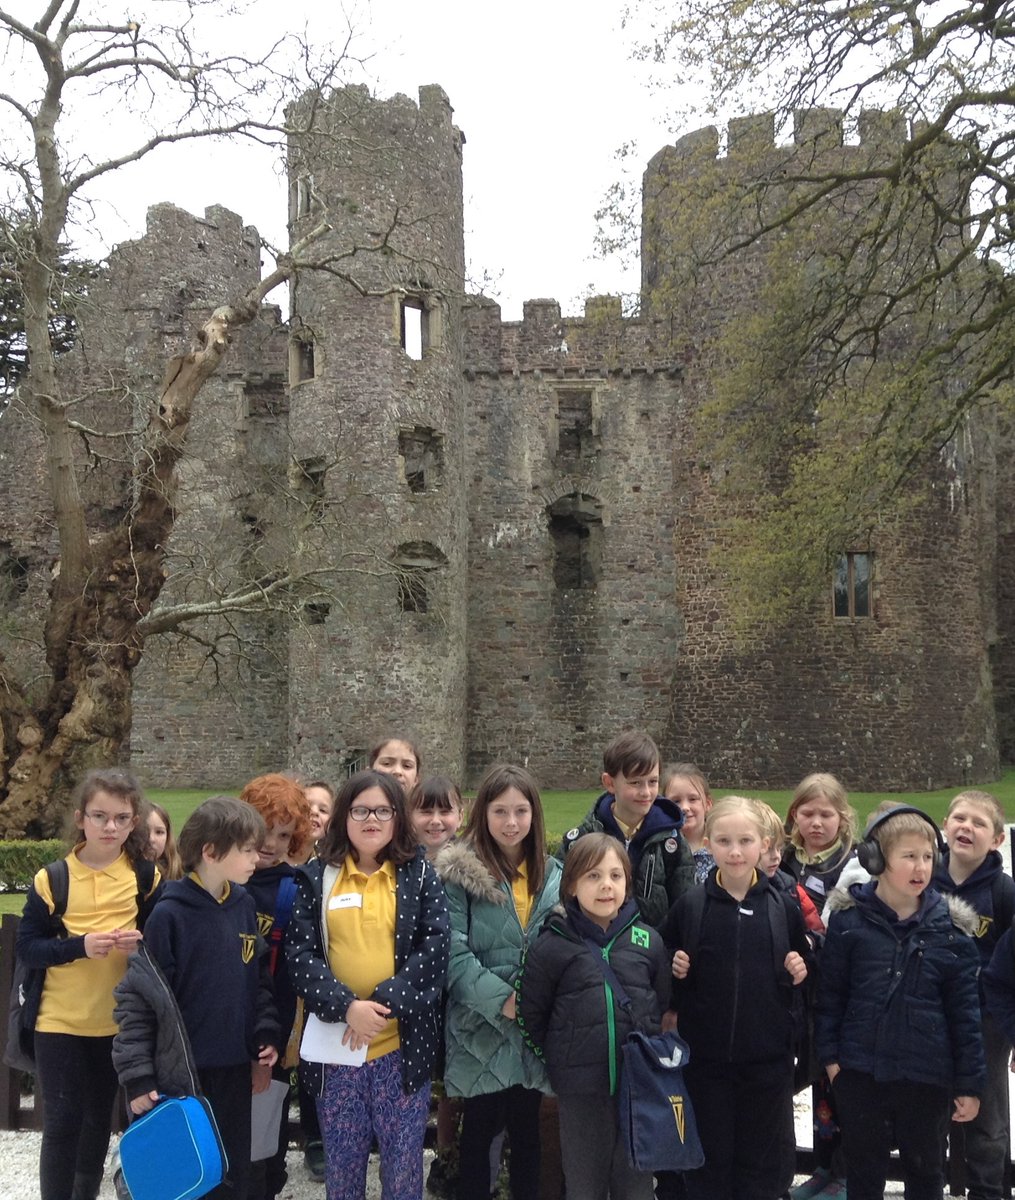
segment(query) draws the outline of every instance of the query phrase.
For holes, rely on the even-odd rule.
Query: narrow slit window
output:
[[[424,351],[427,347],[426,312],[421,301],[414,298],[407,298],[401,302],[401,344],[403,349],[410,358],[418,361],[422,359]]]

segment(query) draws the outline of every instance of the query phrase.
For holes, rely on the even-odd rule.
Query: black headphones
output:
[[[921,817],[934,830],[934,858],[935,866],[945,852],[946,846],[939,827],[927,813],[915,807],[907,805],[900,805],[877,817],[866,829],[863,840],[857,846],[856,857],[861,866],[865,868],[872,877],[882,874],[886,867],[886,861],[879,841],[874,835],[876,830],[886,821],[901,814],[911,813]]]

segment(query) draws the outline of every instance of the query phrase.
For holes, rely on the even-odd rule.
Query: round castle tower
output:
[[[292,287],[290,358],[290,530],[309,554],[339,562],[290,632],[290,742],[294,767],[332,777],[361,764],[373,740],[388,731],[403,731],[422,747],[427,766],[460,776],[464,759],[467,509],[463,487],[464,421],[460,311],[464,285],[461,155],[464,138],[452,122],[452,106],[439,86],[421,87],[418,105],[403,95],[379,102],[359,86],[306,97],[289,112],[292,125],[313,124],[313,133],[291,135],[288,158],[291,247],[323,225],[328,229],[300,257],[328,268],[301,272]]]

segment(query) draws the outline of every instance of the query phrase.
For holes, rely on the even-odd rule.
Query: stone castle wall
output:
[[[339,778],[384,731],[400,731],[419,741],[426,766],[472,783],[494,759],[527,763],[545,786],[594,786],[604,745],[624,727],[647,728],[667,758],[697,759],[716,785],[789,786],[811,769],[836,771],[852,787],[921,787],[990,779],[998,769],[998,744],[1015,745],[1009,561],[1006,431],[974,426],[922,483],[918,502],[877,531],[874,619],[837,621],[824,601],[791,630],[743,648],[736,640],[713,550],[730,510],[716,470],[695,448],[695,417],[709,394],[709,339],[757,293],[759,259],[739,259],[661,317],[623,318],[618,299],[590,299],[583,317],[563,318],[555,300],[527,301],[522,322],[503,322],[493,301],[465,294],[460,134],[443,91],[429,86],[418,97],[373,101],[359,88],[322,98],[323,130],[290,143],[290,232],[296,243],[327,216],[332,231],[312,252],[330,255],[332,273],[301,272],[286,325],[269,309],[201,394],[182,479],[175,576],[165,600],[178,603],[208,561],[227,574],[236,557],[294,554],[307,568],[338,561],[288,612],[198,626],[202,641],[151,639],[135,685],[134,762],[150,782],[226,786],[273,767]],[[199,219],[162,205],[151,213],[148,236],[114,255],[105,307],[125,316],[86,329],[74,370],[130,380],[130,395],[151,394],[166,356],[185,343],[203,311],[257,278],[256,236],[233,214],[214,208]],[[890,117],[867,116],[860,147],[843,147],[835,115],[824,111],[799,119],[794,148],[776,148],[765,117],[735,124],[720,158],[716,131],[702,131],[659,153],[647,169],[643,283],[658,294],[680,262],[669,183],[681,175],[731,172],[748,160],[759,170],[793,153],[874,154],[904,134]],[[31,555],[33,571],[19,611],[39,610],[50,543],[32,502],[40,487],[32,429],[19,425],[19,469],[0,456],[0,480],[11,500],[0,516],[0,553]],[[417,353],[402,335],[406,319],[421,321],[423,344]],[[246,656],[225,652],[232,635],[247,642]],[[117,501],[95,497],[96,520]]]

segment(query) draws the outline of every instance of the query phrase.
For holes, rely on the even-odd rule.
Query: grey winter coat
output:
[[[113,1065],[129,1100],[156,1090],[170,1096],[199,1095],[200,1088],[190,1043],[176,999],[160,967],[142,942],[128,958],[125,975],[114,991],[115,1004],[114,1015],[119,1027],[112,1046]]]
[[[525,930],[518,919],[509,885],[496,880],[467,843],[453,843],[439,854],[434,864],[445,885],[451,922],[451,948],[447,987],[445,1088],[450,1096],[470,1097],[498,1092],[517,1085],[550,1092],[545,1069],[531,1049],[524,1044],[517,1022],[503,1016],[501,1009],[514,990],[528,944],[538,936],[544,919],[558,900],[561,866],[553,859],[547,859],[544,885],[533,901],[532,911]]]

